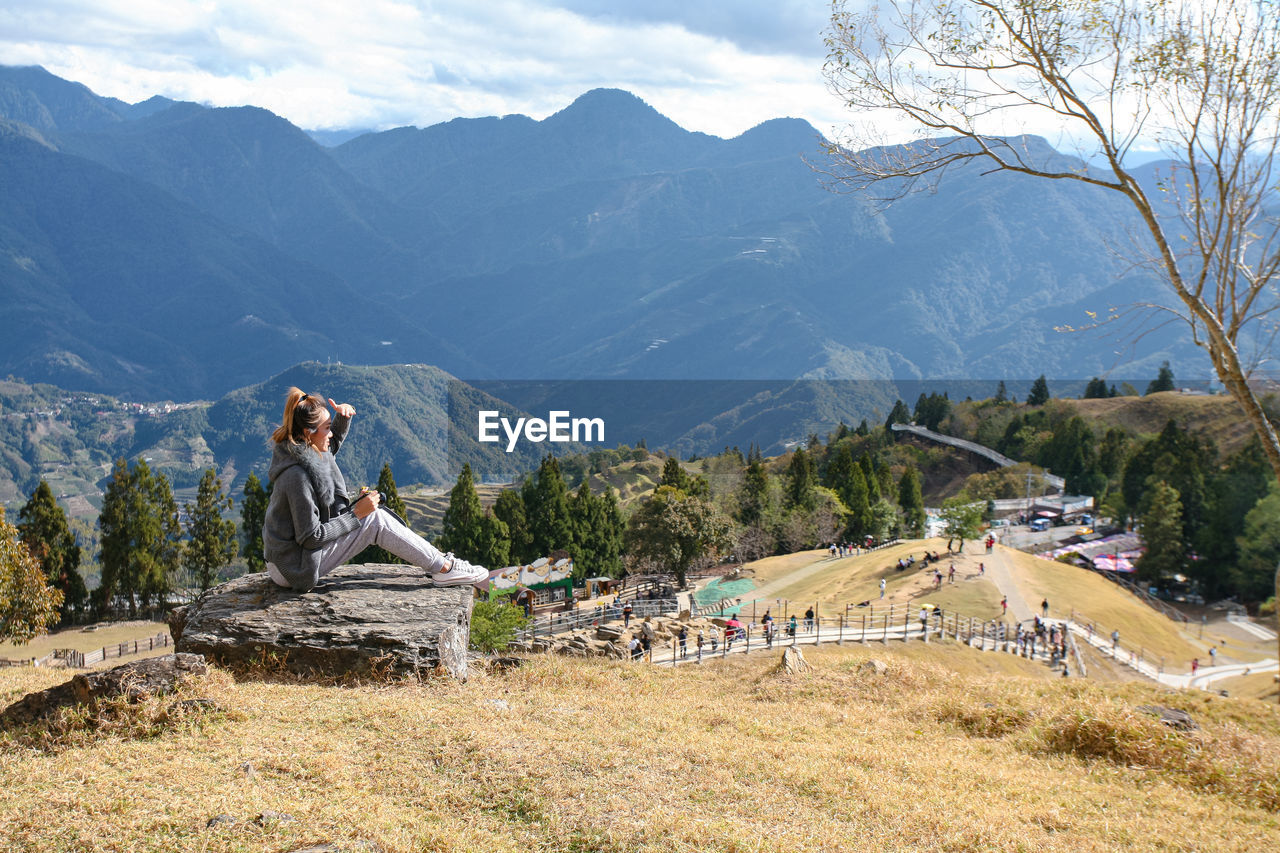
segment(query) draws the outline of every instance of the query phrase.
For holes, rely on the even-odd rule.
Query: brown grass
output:
[[[1194,642],[1193,637],[1177,623],[1155,610],[1121,587],[1091,571],[997,546],[1010,564],[1011,572],[1027,603],[1034,607],[1044,598],[1051,603],[1051,616],[1061,618],[1074,612],[1076,620],[1086,624],[1092,622],[1101,633],[1108,634],[1114,629],[1119,629],[1122,643],[1126,648],[1143,649],[1148,659],[1157,660],[1163,656],[1170,671],[1184,671],[1193,657],[1206,658],[1208,645]]]
[[[950,644],[804,650],[815,669],[797,677],[778,675],[774,653],[666,670],[598,661],[539,658],[504,676],[477,675],[469,682],[390,683],[348,687],[240,681],[215,674],[189,689],[228,710],[157,723],[153,708],[136,727],[72,726],[51,749],[38,749],[12,733],[0,734],[0,850],[281,851],[327,842],[376,841],[384,850],[585,851],[1084,850],[1259,850],[1272,848],[1280,828],[1273,805],[1280,729],[1275,709],[1248,701],[1195,696],[1192,711],[1204,729],[1184,746],[1131,710],[1139,704],[1186,705],[1190,698],[1132,685],[1107,691],[1071,681],[959,675],[987,654]],[[48,672],[0,672],[9,692],[42,686]],[[297,818],[256,827],[249,821],[266,809]],[[860,667],[872,655],[889,663],[886,675],[876,675]],[[208,818],[224,813],[238,818],[234,825],[205,829]]]

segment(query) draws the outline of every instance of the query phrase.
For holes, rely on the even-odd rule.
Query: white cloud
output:
[[[696,11],[702,4],[653,3],[643,15],[613,16],[599,3],[564,1],[570,8],[533,0],[492,0],[483,4],[453,0],[370,0],[357,6],[343,0],[166,0],[0,0],[0,64],[41,64],[57,75],[84,83],[97,92],[133,102],[157,94],[220,105],[252,104],[265,107],[304,127],[427,125],[455,117],[518,113],[544,118],[591,88],[607,86],[630,90],[686,128],[732,137],[765,119],[786,115],[807,118],[823,131],[845,118],[825,88],[820,74],[824,50],[816,32],[810,53],[803,52],[802,29],[821,25],[826,13],[801,24],[783,25],[801,1],[744,5],[739,15]]]

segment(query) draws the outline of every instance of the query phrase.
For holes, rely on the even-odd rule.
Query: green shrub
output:
[[[505,649],[515,637],[517,632],[524,628],[528,622],[521,609],[505,598],[491,601],[477,602],[474,606],[471,619],[470,644],[473,649],[487,653]]]

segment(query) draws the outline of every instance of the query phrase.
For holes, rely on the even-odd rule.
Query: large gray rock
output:
[[[207,591],[191,604],[170,613],[169,622],[177,651],[197,653],[235,669],[263,660],[265,654],[278,657],[289,670],[301,674],[363,674],[371,672],[421,673],[441,667],[460,680],[467,678],[470,620],[474,594],[472,586],[438,588],[431,586],[420,569],[405,565],[370,564],[339,567],[310,592],[298,593],[277,586],[263,573],[247,575]]]

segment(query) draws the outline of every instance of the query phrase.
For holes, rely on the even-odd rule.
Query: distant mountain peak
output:
[[[624,90],[612,88],[599,88],[588,91],[576,99],[567,107],[549,117],[546,122],[555,124],[565,121],[590,121],[603,120],[612,123],[647,121],[674,126],[678,126],[639,97]]]

